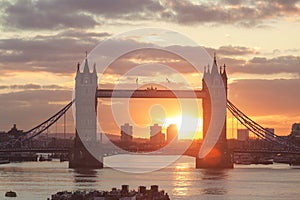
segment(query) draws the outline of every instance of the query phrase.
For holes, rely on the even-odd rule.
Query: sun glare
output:
[[[177,124],[178,134],[179,139],[189,139],[198,138],[201,136],[199,135],[202,130],[202,118],[199,118],[188,115],[177,115],[179,116],[170,117],[166,118],[162,126],[165,130],[166,133],[166,131],[168,126],[172,124]]]

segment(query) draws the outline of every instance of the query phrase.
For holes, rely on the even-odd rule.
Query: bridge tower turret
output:
[[[86,147],[87,146],[97,148],[97,98],[96,96],[98,81],[97,73],[94,65],[93,71],[91,73],[88,64],[88,59],[86,58],[85,60],[83,72],[80,71],[80,64],[78,63],[77,67],[77,71],[75,81],[75,106],[76,108],[75,113],[76,129],[76,133],[74,141],[74,145],[70,153],[69,168],[103,168],[103,159],[102,155],[99,155],[99,158],[95,158],[91,153]]]
[[[208,85],[210,85],[212,91],[216,91],[216,90],[225,88],[226,99],[227,97],[227,78],[226,67],[224,64],[223,70],[220,66],[220,73],[217,66],[216,55],[214,55],[214,61],[212,67],[209,66],[205,67],[204,73],[202,81],[203,91],[207,94],[205,98],[202,99],[203,115],[203,140],[205,139],[210,123],[212,113],[211,104],[211,99],[209,94]],[[216,144],[206,157],[202,159],[196,158],[196,168],[232,168],[233,164],[230,153],[229,153],[227,145],[226,130],[226,114],[225,119],[222,131],[218,140]]]

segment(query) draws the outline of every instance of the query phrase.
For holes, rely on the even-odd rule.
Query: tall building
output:
[[[125,142],[132,141],[133,137],[132,134],[133,136],[133,127],[128,124],[130,123],[125,123],[125,124],[121,126],[121,141]]]
[[[300,137],[300,123],[294,123],[292,126],[292,134],[295,135],[299,135]]]
[[[237,140],[240,141],[245,141],[249,140],[249,130],[247,129],[237,129]]]
[[[270,140],[274,140],[275,138],[275,134],[274,136],[275,132],[274,128],[265,128],[265,139]]]
[[[291,136],[293,140],[294,141],[300,144],[300,123],[294,123],[292,126]]]
[[[161,144],[165,142],[165,136],[162,132],[162,127],[157,124],[152,125],[154,126],[150,126],[150,142],[156,144]]]
[[[176,142],[178,139],[178,129],[176,124],[172,124],[168,126],[167,129],[167,143],[174,142]]]

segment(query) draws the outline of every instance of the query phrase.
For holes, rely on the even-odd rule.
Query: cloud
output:
[[[45,71],[59,73],[74,73],[74,67],[79,59],[83,57],[85,51],[89,51],[104,38],[110,35],[108,32],[94,32],[74,30],[67,30],[51,35],[39,35],[29,38],[0,39],[0,57],[2,66],[0,70],[12,70],[35,71]]]
[[[83,58],[85,50],[89,51],[94,48],[96,44],[110,35],[111,33],[74,30],[68,30],[49,35],[40,35],[30,38],[0,39],[0,56],[1,62],[0,71],[9,71],[13,70],[26,71],[44,71],[56,73],[74,73],[79,58]],[[216,48],[204,47],[207,52],[212,56],[214,52],[217,52],[217,60],[220,65],[227,64],[229,73],[269,74],[280,73],[289,73],[300,74],[300,56],[279,56],[272,58],[257,56],[261,53],[254,48],[228,45]],[[156,50],[149,51],[145,50],[141,51],[129,54],[121,58],[110,67],[111,69],[106,73],[114,74],[122,74],[131,68],[140,64],[146,63],[148,61],[167,65],[182,73],[192,73],[196,71],[183,60],[173,55],[160,52]],[[128,46],[131,49],[138,49],[144,46],[146,43],[133,39],[127,40],[111,40],[107,45],[102,47],[103,50],[97,54],[109,59],[115,56],[115,49],[126,49]],[[190,58],[194,63],[198,63],[199,57],[199,47],[174,45],[165,47],[167,50],[179,52],[189,52]],[[154,75],[149,69],[149,75]],[[153,44],[152,47],[160,47]],[[146,45],[151,47],[151,43]],[[202,67],[209,63],[204,63]],[[97,62],[98,66],[102,64]]]
[[[153,49],[143,49],[128,53],[112,63],[109,67],[109,73],[123,74],[129,71],[136,66],[140,66],[144,64],[148,65],[138,72],[145,76],[154,76],[159,74],[164,75],[169,75],[170,71],[166,69],[164,69],[158,65],[163,65],[171,68],[182,74],[187,73],[193,73],[197,72],[191,64],[183,58],[179,56],[169,52],[163,50]]]
[[[3,21],[6,26],[24,29],[51,29],[74,28],[93,28],[98,25],[101,25],[105,19],[125,19],[130,20],[134,18],[145,19],[162,9],[159,3],[160,2],[148,0],[130,0],[126,1],[120,0],[107,0],[103,1],[91,0],[82,1],[78,0],[39,0],[35,1],[31,0],[18,0],[13,3],[8,2],[2,3],[2,9],[5,14]]]
[[[3,14],[2,19],[4,27],[12,27],[22,29],[49,29],[47,30],[70,28],[92,28],[107,23],[111,23],[111,20],[116,20],[115,23],[136,21],[162,21],[183,24],[201,24],[205,23],[214,24],[230,24],[251,27],[264,27],[266,21],[274,19],[299,16],[300,9],[298,0],[292,0],[288,1],[280,0],[269,1],[267,0],[257,1],[251,0],[242,2],[239,0],[221,0],[216,2],[208,1],[200,1],[196,2],[187,0],[163,0],[159,1],[153,0],[104,0],[100,1],[94,0],[88,0],[84,1],[76,0],[17,0],[12,3],[7,0],[1,4]]]
[[[184,0],[177,0],[173,1],[166,1],[166,6],[170,12],[168,16],[170,21],[175,21],[181,24],[213,23],[232,24],[240,25],[244,26],[251,27],[263,24],[263,22],[270,19],[283,18],[291,16],[299,15],[300,8],[298,4],[299,0],[284,1],[280,0],[272,1],[262,0],[264,1],[249,1],[241,3],[237,0],[226,0],[217,2],[205,2],[201,1],[197,3],[193,3],[192,1]]]
[[[5,8],[4,9],[5,15],[3,20],[5,25],[18,28],[25,29],[47,29],[70,28],[91,28],[97,25],[98,23],[93,17],[85,13],[80,13],[75,10],[72,12],[65,12],[59,7],[63,6],[58,1],[54,8],[54,4],[48,4],[48,8],[46,5],[46,1],[18,0],[13,4],[7,2],[4,4]]]
[[[49,89],[53,90],[66,89],[66,88],[59,85],[53,85],[55,84],[49,85],[43,85],[35,84],[29,83],[31,84],[21,84],[5,85],[0,85],[0,90],[6,89],[11,90],[34,90]]]
[[[236,56],[237,57],[260,54],[260,52],[254,48],[242,46],[224,45],[226,46],[221,46],[217,48],[207,47],[203,47],[209,54],[209,55],[213,56],[216,52],[217,57],[221,59],[236,59]],[[235,58],[231,58],[231,57],[235,57]]]
[[[237,65],[231,65],[227,70],[231,73],[238,73],[259,74],[266,74],[287,73],[291,73],[295,74],[300,75],[300,57],[298,56],[281,56],[272,58],[260,57],[254,57],[248,61]]]
[[[8,130],[12,124],[17,123],[19,128],[22,129],[27,130],[47,119],[62,108],[61,102],[70,102],[72,97],[72,90],[53,90],[41,89],[39,90],[27,90],[23,91],[0,94],[0,103],[1,107],[0,112],[1,119],[0,122],[0,130]],[[69,113],[67,118],[70,124],[72,120],[71,113]]]
[[[217,51],[218,53],[219,54],[227,56],[230,55],[237,55],[235,56],[242,55],[257,54],[258,52],[253,48],[246,47],[240,46],[235,46],[229,45],[227,46],[223,46],[219,47]]]

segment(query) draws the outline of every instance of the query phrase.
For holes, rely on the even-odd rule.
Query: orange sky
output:
[[[75,2],[70,7],[67,0],[55,1],[46,0],[12,1],[5,0],[0,3],[0,106],[0,131],[7,131],[15,122],[20,129],[28,130],[48,118],[71,100],[77,62],[83,62],[86,51],[91,52],[99,43],[110,37],[136,28],[163,27],[186,36],[205,49],[212,56],[216,51],[218,65],[226,64],[229,78],[229,99],[239,108],[253,119],[265,127],[275,128],[275,133],[281,135],[289,135],[292,123],[300,122],[299,90],[300,86],[300,5],[299,1],[248,1],[243,3],[236,1],[176,0],[172,1],[136,0],[126,2],[121,0],[115,3],[109,1],[104,4],[85,1],[84,5]],[[136,57],[121,59],[107,71],[98,87],[109,88],[120,81],[120,75],[132,65],[159,62],[179,70],[194,88],[200,89],[202,75],[194,72],[181,61],[170,59],[172,55],[154,52],[145,52]],[[197,58],[194,47],[184,40],[179,40],[175,35],[167,35],[168,43],[155,35],[146,38],[132,37],[126,40],[118,41],[99,56],[108,57],[114,54],[116,48],[133,46],[138,48],[143,44],[154,41],[167,48],[190,52],[193,58]],[[164,122],[164,112],[156,107],[150,108],[154,102],[134,100],[130,103],[131,115],[135,122],[143,127],[155,122]],[[174,87],[182,87],[176,75],[166,71],[155,74],[148,70],[146,76],[140,77],[139,84],[148,84],[154,82],[158,84],[166,83],[166,75]],[[98,108],[106,110],[103,121],[108,132],[119,133],[118,128],[109,119],[109,103],[98,100],[104,103]],[[180,113],[173,105],[177,103],[169,100],[162,100],[169,122],[179,117]],[[136,73],[127,79],[122,80],[126,87],[135,88]],[[228,114],[228,137],[234,136],[231,126],[237,122],[231,120],[231,114]],[[147,136],[149,129],[136,127],[134,132],[139,136]],[[69,132],[74,132],[72,114],[67,115]],[[57,130],[62,132],[62,119],[57,126]],[[192,112],[183,115],[196,118]],[[50,132],[56,132],[56,126],[51,128]],[[156,108],[159,114],[153,113]],[[245,8],[250,12],[242,12]]]

